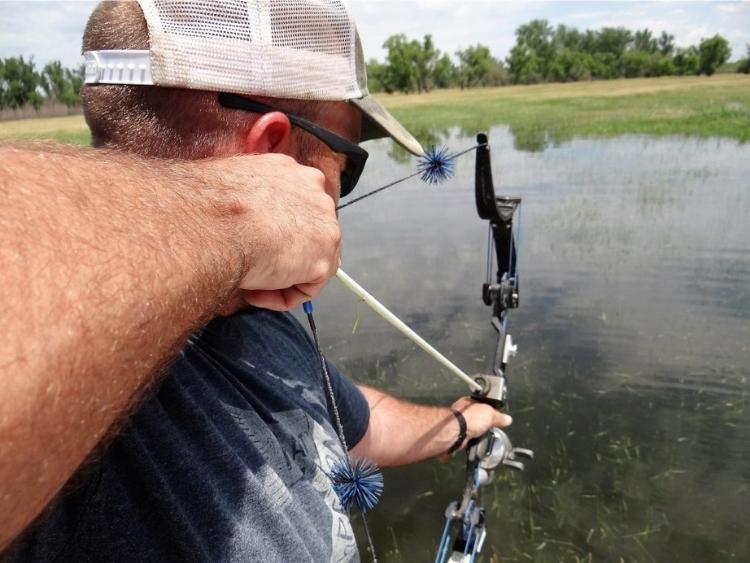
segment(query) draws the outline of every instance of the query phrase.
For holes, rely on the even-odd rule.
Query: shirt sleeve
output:
[[[350,450],[359,443],[368,428],[370,415],[369,405],[365,397],[351,379],[342,374],[334,365],[326,360],[327,365],[335,398],[347,445]],[[331,420],[335,422],[332,406],[328,403],[328,409],[331,415]]]

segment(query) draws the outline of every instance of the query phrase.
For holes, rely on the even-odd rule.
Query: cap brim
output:
[[[389,137],[393,139],[408,151],[417,156],[422,156],[426,153],[418,140],[412,135],[371,95],[367,95],[361,98],[348,100],[362,112],[364,118],[362,126],[361,141],[380,138]]]

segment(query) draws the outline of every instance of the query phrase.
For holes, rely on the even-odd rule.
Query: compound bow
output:
[[[508,312],[519,306],[519,277],[517,267],[516,240],[513,227],[513,219],[521,204],[521,198],[514,196],[495,196],[487,134],[478,134],[477,139],[475,181],[476,206],[480,218],[489,221],[487,264],[487,279],[482,288],[482,297],[485,304],[492,307],[492,325],[498,333],[497,343],[494,355],[492,374],[483,374],[473,377],[482,389],[472,393],[472,399],[490,404],[499,410],[507,403],[507,388],[506,369],[508,360],[516,354],[517,348],[507,330]],[[532,450],[513,447],[507,435],[498,428],[494,428],[482,437],[470,443],[467,451],[466,482],[461,499],[450,503],[445,512],[446,520],[435,563],[455,562],[474,563],[486,539],[485,512],[481,504],[481,487],[492,481],[495,469],[503,465],[522,471],[524,467],[519,458],[532,459]],[[492,280],[493,245],[497,266],[496,280]]]

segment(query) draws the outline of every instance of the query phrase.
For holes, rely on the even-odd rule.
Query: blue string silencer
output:
[[[418,171],[421,175],[419,179],[431,185],[435,185],[441,183],[450,178],[454,175],[455,164],[453,156],[449,155],[447,147],[437,147],[433,145],[419,160],[418,165]]]
[[[350,457],[345,458],[339,459],[334,466],[329,476],[335,491],[344,509],[348,512],[352,506],[356,506],[360,512],[364,513],[370,510],[378,503],[383,490],[383,477],[377,465],[366,459],[360,459],[353,462]]]
[[[303,310],[306,315],[309,315],[313,313],[313,305],[312,301],[307,301],[303,302]]]

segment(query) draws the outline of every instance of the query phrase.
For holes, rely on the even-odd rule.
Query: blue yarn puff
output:
[[[421,180],[431,185],[439,184],[450,178],[454,175],[454,169],[455,167],[454,158],[449,155],[447,147],[440,147],[433,146],[419,159],[418,166],[418,170],[421,174]]]
[[[344,509],[348,511],[355,505],[363,514],[373,508],[378,502],[383,490],[383,477],[377,465],[367,459],[360,459],[353,462],[348,456],[343,459],[339,459],[334,466],[329,476],[332,482],[334,490],[339,498]]]

